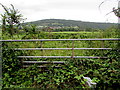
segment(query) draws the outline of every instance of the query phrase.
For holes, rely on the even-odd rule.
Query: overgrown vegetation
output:
[[[18,32],[18,28],[21,22],[22,19],[23,21],[22,16],[17,9],[16,11],[14,7],[11,3],[11,7],[13,8],[8,8],[3,5],[0,3],[0,4],[3,8],[5,11],[5,13],[0,15],[2,16],[2,32],[8,32],[12,37],[13,35],[14,34]]]
[[[17,51],[11,48],[42,48],[40,47],[47,48],[72,48],[72,41],[50,41],[48,42],[42,42],[42,46],[40,46],[40,42],[3,42],[2,45],[3,49],[2,54],[3,59],[2,63],[3,67],[3,88],[39,88],[44,89],[48,88],[61,89],[69,88],[74,89],[89,88],[84,79],[83,80],[83,76],[90,77],[93,81],[97,83],[96,89],[112,89],[116,88],[119,89],[120,83],[120,70],[119,55],[120,53],[118,45],[118,41],[103,41],[105,42],[99,41],[75,41],[74,43],[74,47],[77,48],[92,48],[90,47],[97,48],[105,47],[108,48],[113,48],[113,50],[74,50],[74,55],[79,56],[106,56],[110,58],[108,59],[72,59],[74,58],[68,59],[64,59],[64,60],[59,58],[57,59],[53,59],[47,58],[35,59],[38,61],[66,61],[66,63],[62,65],[58,64],[57,66],[62,66],[59,68],[55,68],[56,64],[48,64],[46,69],[36,67],[38,66],[37,64],[33,65],[30,67],[26,68],[22,68],[22,64],[21,62],[22,60],[17,58],[17,56],[22,55],[45,56],[72,56],[72,50],[47,50],[35,51],[37,50],[32,51],[28,50],[29,51]],[[44,32],[41,30],[37,30],[38,28],[34,25],[24,25],[20,30],[19,28],[19,32],[15,34],[11,37],[11,32],[5,31],[3,31],[3,36],[2,34],[4,40],[13,39],[75,39],[96,38],[119,38],[118,32],[118,28],[111,28],[104,30],[100,30],[93,32],[80,32],[74,33],[68,32],[70,33],[48,32]],[[32,59],[25,59],[28,60],[34,60]],[[18,26],[17,29],[18,31]]]

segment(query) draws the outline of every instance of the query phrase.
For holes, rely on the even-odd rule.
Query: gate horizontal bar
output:
[[[99,39],[35,39],[21,40],[0,40],[1,43],[1,41],[4,42],[21,42],[28,41],[26,42],[31,41],[102,41],[106,40],[119,41],[120,39],[120,38],[110,38],[112,39],[108,38],[101,39],[103,38]]]
[[[14,50],[74,50],[72,49],[77,50],[111,50],[113,48],[14,48]]]
[[[62,64],[66,62],[64,61],[23,61],[23,63],[30,63],[32,64],[35,63],[33,64],[37,63],[35,64],[40,63],[44,64],[51,63],[58,64]]]
[[[36,66],[39,68],[45,68],[49,67],[56,68],[62,68],[59,66]],[[23,68],[26,68],[32,66],[30,65],[23,65]]]
[[[104,57],[92,56],[18,56],[18,58],[91,58],[100,59],[98,58],[103,59],[108,57]]]

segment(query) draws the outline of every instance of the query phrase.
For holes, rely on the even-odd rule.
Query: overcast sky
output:
[[[15,8],[19,10],[20,12],[24,17],[25,18],[27,18],[26,22],[30,21],[34,21],[44,19],[62,19],[73,20],[77,20],[93,22],[109,22],[113,23],[116,22],[117,24],[118,20],[117,17],[112,13],[106,16],[106,14],[113,10],[111,9],[114,7],[118,8],[118,4],[117,0],[108,0],[104,3],[101,6],[100,11],[99,8],[98,8],[101,2],[105,0],[0,0],[0,3],[8,7],[10,7],[10,4],[13,4]],[[1,6],[0,7],[0,13],[3,13],[3,10]]]

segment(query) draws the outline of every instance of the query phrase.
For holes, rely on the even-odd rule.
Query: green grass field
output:
[[[76,33],[74,34],[79,33],[83,34],[88,33],[100,33],[98,32],[82,32],[84,31],[78,32],[73,32],[70,31],[66,32],[50,32],[53,33],[64,33],[68,34],[67,33],[73,34]]]

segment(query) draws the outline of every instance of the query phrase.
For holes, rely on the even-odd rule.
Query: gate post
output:
[[[0,90],[2,89],[2,42],[0,42]]]
[[[118,3],[118,13],[120,17],[120,2],[120,0]],[[120,31],[120,18],[119,16],[118,19],[118,28]]]
[[[2,41],[0,41],[0,86],[0,90],[2,89]],[[0,35],[1,37],[2,35],[2,29],[0,27]],[[1,40],[2,39],[0,36],[0,39]]]
[[[116,33],[118,34],[118,39],[120,36],[120,0],[118,3],[118,15],[119,13],[118,22],[118,29]],[[119,48],[120,50],[120,42],[118,40],[118,44],[117,48]],[[120,59],[120,58],[119,57],[119,59]]]

